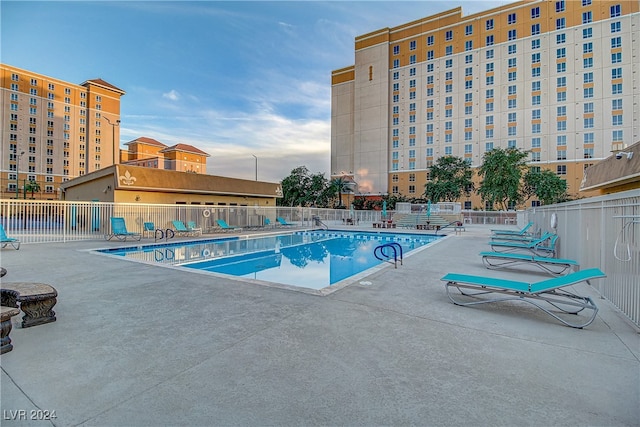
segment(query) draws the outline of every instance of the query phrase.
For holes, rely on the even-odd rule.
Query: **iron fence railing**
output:
[[[528,210],[528,218],[544,231],[555,231],[559,236],[559,257],[577,260],[583,268],[598,267],[607,274],[607,278],[593,282],[592,286],[605,298],[611,302],[640,328],[640,189],[591,198],[561,204],[538,207]]]

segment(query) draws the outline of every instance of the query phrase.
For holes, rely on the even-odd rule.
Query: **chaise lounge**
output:
[[[532,283],[488,277],[449,273],[440,279],[446,282],[445,286],[448,298],[455,304],[465,306],[513,300],[530,303],[567,326],[578,328],[582,328],[591,324],[597,315],[598,309],[591,297],[584,297],[563,288],[583,282],[589,283],[589,280],[606,277],[604,273],[597,268],[593,268],[576,272],[563,276]],[[564,314],[576,315],[584,310],[590,310],[590,315],[586,320],[582,318],[578,321],[565,319],[559,315]],[[452,287],[457,288],[461,295],[471,299],[462,301],[450,293]],[[542,304],[547,304],[556,309],[556,311],[547,308]],[[478,297],[487,295],[487,299]]]
[[[524,226],[521,230],[513,230],[499,229],[495,229],[491,230],[494,236],[495,235],[519,236],[523,236],[527,235],[527,231],[533,226],[534,222],[529,222],[528,224]]]
[[[495,270],[504,268],[508,268],[519,265],[527,265],[534,266],[554,276],[560,275],[579,265],[575,260],[544,257],[526,254],[502,252],[481,252],[479,256],[482,256],[483,264],[489,269]]]
[[[533,240],[513,241],[501,241],[493,240],[489,242],[489,244],[494,252],[529,252],[537,256],[554,257],[556,252],[556,242],[558,238],[558,235],[551,233],[546,233],[538,239]]]
[[[14,249],[19,250],[20,246],[20,241],[16,238],[8,237],[5,230],[3,225],[1,223],[0,225],[0,246],[4,249],[7,245],[11,245]]]
[[[105,240],[110,240],[115,237],[116,239],[122,241],[126,241],[128,237],[136,241],[140,241],[142,237],[142,233],[128,232],[124,218],[120,217],[110,217],[111,225],[111,233],[105,235]]]
[[[216,221],[219,227],[224,231],[242,231],[242,227],[232,226],[228,225],[225,220],[221,219],[216,220]]]

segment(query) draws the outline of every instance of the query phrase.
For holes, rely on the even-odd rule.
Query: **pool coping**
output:
[[[314,289],[280,283],[237,276],[221,273],[181,267],[181,265],[174,265],[136,259],[128,258],[101,251],[113,251],[124,248],[136,248],[168,245],[159,243],[140,244],[140,242],[131,242],[131,245],[106,248],[81,249],[94,255],[105,256],[116,259],[148,265],[169,268],[177,271],[181,271],[221,278],[268,287],[320,296],[327,296],[356,283],[363,279],[391,266],[388,262],[383,262],[346,278],[333,284],[320,289]],[[200,242],[238,240],[298,233],[303,232],[332,231],[350,233],[357,233],[388,234],[427,235],[431,233],[411,233],[409,229],[405,232],[372,231],[359,229],[348,230],[340,229],[333,230],[317,229],[308,229],[283,230],[279,232],[259,233],[230,236],[192,238],[173,242],[169,245],[176,246]],[[451,238],[451,234],[443,235],[433,241],[408,252],[404,258],[408,258],[446,239]],[[367,286],[366,282],[361,284]]]

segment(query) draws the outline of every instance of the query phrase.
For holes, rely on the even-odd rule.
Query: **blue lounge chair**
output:
[[[533,226],[534,222],[529,222],[528,224],[524,226],[521,230],[509,230],[499,229],[491,230],[494,235],[508,235],[523,236],[527,235],[527,231]]]
[[[489,242],[489,244],[494,252],[529,252],[537,256],[554,257],[556,253],[556,249],[555,245],[558,238],[557,234],[546,233],[538,239],[527,241],[501,241],[493,240]]]
[[[179,235],[186,236],[191,236],[195,235],[199,232],[198,231],[190,228],[185,225],[183,221],[177,220],[172,221],[172,222],[175,229],[175,233]]]
[[[266,228],[270,228],[274,226],[271,222],[272,221],[268,218],[265,218],[264,221],[264,225]]]
[[[235,226],[231,226],[227,224],[225,220],[221,219],[216,220],[216,221],[219,227],[224,231],[242,231],[242,228]]]
[[[20,246],[20,241],[16,238],[8,237],[5,230],[3,225],[1,223],[0,226],[0,244],[2,248],[4,248],[8,245],[11,245],[15,250],[19,250]]]
[[[202,228],[198,227],[194,221],[188,221],[187,224],[187,228],[193,232],[198,235],[201,235],[202,233]]]
[[[141,233],[129,232],[126,227],[125,219],[121,217],[110,217],[111,225],[111,234],[106,234],[105,237],[106,240],[110,240],[115,237],[116,239],[122,241],[126,241],[128,237],[137,241],[141,240]]]
[[[537,267],[546,272],[554,276],[562,275],[563,273],[568,272],[574,267],[578,266],[577,261],[568,259],[562,259],[546,257],[542,257],[526,254],[497,252],[481,252],[482,259],[485,266],[489,269],[496,269],[507,268],[518,265],[529,265]]]
[[[143,225],[143,237],[145,233],[150,237],[151,235],[155,233],[156,229],[154,223],[152,222],[144,222]]]
[[[295,224],[289,223],[284,219],[281,217],[277,217],[276,219],[281,226],[295,226]]]
[[[456,305],[466,306],[511,300],[527,302],[539,308],[565,325],[576,328],[583,328],[592,323],[598,313],[598,308],[590,297],[584,297],[568,291],[563,288],[593,279],[607,277],[602,271],[597,268],[593,268],[572,273],[567,275],[532,283],[478,276],[450,273],[440,279],[446,282],[445,286],[448,298]],[[591,311],[591,315],[577,323],[577,317],[570,320],[560,317],[561,313],[575,315],[586,309]],[[450,291],[452,287],[458,288],[459,293],[471,299],[463,301],[453,297]],[[559,311],[552,311],[541,304],[547,303]],[[489,296],[493,294],[503,295],[485,298],[478,298],[482,295]]]

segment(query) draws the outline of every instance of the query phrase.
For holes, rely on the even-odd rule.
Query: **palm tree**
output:
[[[39,184],[35,181],[32,180],[25,184],[25,188],[24,190],[26,195],[26,192],[31,192],[31,199],[34,199],[34,192],[40,192],[41,188]]]
[[[336,177],[338,178],[334,178],[331,182],[331,185],[333,189],[334,194],[337,193],[339,198],[339,207],[343,206],[342,205],[342,193],[345,189],[347,182],[345,178],[343,177]]]

